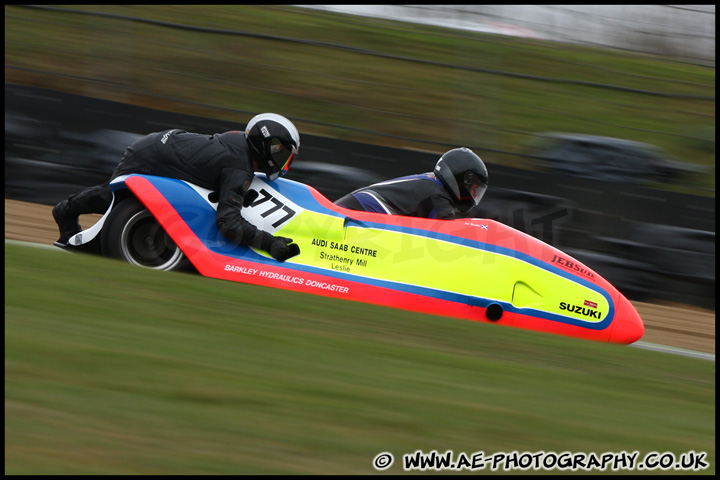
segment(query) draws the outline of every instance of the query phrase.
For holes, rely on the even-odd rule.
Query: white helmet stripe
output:
[[[300,144],[300,138],[298,130],[290,120],[283,116],[272,113],[264,113],[255,116],[251,119],[246,128],[247,132],[258,122],[264,120],[271,120],[280,124],[286,128],[295,142],[296,146],[296,152],[299,148]]]

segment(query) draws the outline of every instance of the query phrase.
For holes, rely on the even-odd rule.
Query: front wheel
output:
[[[131,197],[122,201],[113,208],[105,222],[101,237],[102,254],[115,258],[119,258],[132,264],[148,268],[162,270],[188,270],[193,267],[181,250],[173,241],[148,210],[135,198]]]

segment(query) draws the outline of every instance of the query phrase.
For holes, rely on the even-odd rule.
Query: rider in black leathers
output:
[[[446,152],[437,162],[433,172],[411,175],[380,182],[354,191],[336,201],[335,204],[349,209],[397,215],[443,219],[454,219],[480,202],[487,188],[488,182],[488,174],[485,165],[477,155],[467,148],[458,148]]]
[[[176,129],[153,133],[141,138],[127,148],[111,179],[127,174],[135,173],[161,176],[179,179],[219,192],[216,220],[219,230],[234,243],[249,245],[265,251],[278,261],[284,261],[299,253],[299,247],[288,238],[276,236],[261,230],[245,220],[240,213],[255,170],[263,170],[271,181],[286,173],[300,146],[299,132],[287,118],[275,114],[267,113],[256,116],[249,122],[245,131],[231,131],[210,136]],[[81,230],[78,220],[79,215],[90,213],[104,213],[110,206],[112,195],[108,182],[82,190],[56,205],[52,211],[61,235],[55,245],[64,247],[72,236]]]

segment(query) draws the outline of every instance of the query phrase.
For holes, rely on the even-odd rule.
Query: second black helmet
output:
[[[434,171],[435,175],[442,183],[455,202],[456,208],[463,213],[479,203],[487,190],[488,182],[488,172],[483,160],[468,148],[463,147],[450,150],[442,155],[436,164]]]

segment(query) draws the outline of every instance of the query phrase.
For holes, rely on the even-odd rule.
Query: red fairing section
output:
[[[476,229],[468,229],[466,223],[477,221],[472,219],[449,221],[393,216],[357,211],[352,211],[352,217],[362,221],[391,225],[400,225],[487,243],[510,249],[538,259],[569,274],[592,283],[609,294],[612,303],[615,307],[615,319],[608,328],[600,330],[592,330],[579,326],[556,322],[539,321],[536,317],[506,311],[500,320],[495,323],[527,329],[591,340],[627,344],[640,340],[644,333],[644,325],[637,311],[627,299],[609,282],[585,265],[557,249],[531,236],[522,234],[497,222],[492,222],[496,226],[489,235],[482,235],[489,230]],[[310,189],[316,201],[327,208],[343,213],[345,209],[334,204],[316,191]],[[471,307],[470,320],[488,321],[484,307]]]
[[[434,315],[488,322],[486,308],[409,292],[304,271],[296,266],[292,268],[245,260],[218,254],[207,248],[163,195],[145,178],[133,175],[124,182],[150,211],[203,276],[373,304]],[[378,224],[400,225],[485,242],[494,241],[499,245],[531,255],[559,268],[566,268],[568,272],[594,282],[611,294],[613,303],[619,305],[617,314],[628,315],[632,320],[617,328],[615,320],[607,329],[594,330],[558,322],[542,321],[533,316],[505,311],[500,319],[491,323],[543,332],[576,337],[590,340],[632,343],[641,337],[644,328],[637,312],[621,294],[604,279],[585,267],[577,271],[576,262],[558,250],[530,236],[513,236],[512,230],[499,224],[500,236],[507,232],[506,238],[470,238],[468,231],[481,232],[481,229],[460,228],[465,221],[446,221],[384,215],[353,211],[352,218]],[[310,189],[320,204],[341,214],[344,210]]]

